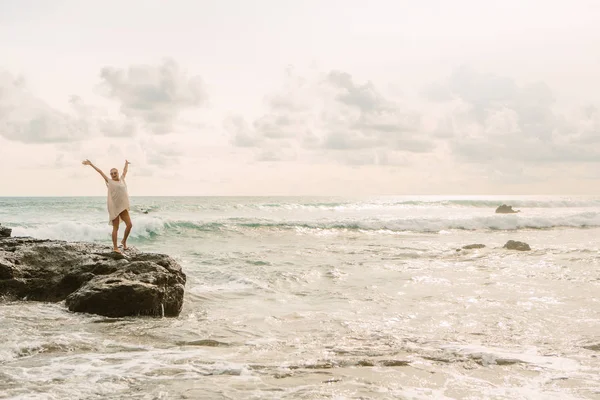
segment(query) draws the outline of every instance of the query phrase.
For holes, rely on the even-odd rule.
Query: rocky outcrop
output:
[[[512,213],[518,213],[521,211],[519,210],[514,210],[512,207],[505,204],[500,205],[495,211],[495,213],[505,213],[503,214]]]
[[[178,316],[183,304],[184,287],[187,278],[178,263],[168,255],[140,252],[130,249],[123,255],[113,252],[109,247],[91,243],[75,243],[51,240],[42,240],[25,237],[0,238],[0,297],[8,299],[58,302],[64,300],[70,311],[91,313],[112,317],[145,315],[152,316]]]
[[[531,250],[530,246],[527,243],[518,241],[509,240],[509,241],[502,247],[510,250],[527,251]]]
[[[11,235],[12,229],[6,227],[2,227],[0,224],[0,238],[5,237],[10,237]]]

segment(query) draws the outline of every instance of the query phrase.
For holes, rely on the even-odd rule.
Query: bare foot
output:
[[[121,249],[115,248],[114,247],[113,252],[115,252],[121,254],[123,253],[119,250]]]
[[[121,241],[122,247],[123,245],[123,250],[127,250],[128,248],[125,241]]]

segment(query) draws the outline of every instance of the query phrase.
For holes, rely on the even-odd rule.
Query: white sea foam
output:
[[[13,236],[29,236],[39,238],[45,238],[72,241],[88,241],[109,240],[113,228],[105,222],[96,222],[62,221],[64,222],[49,223],[29,224],[29,226],[13,226]],[[150,217],[139,217],[134,220],[135,226],[131,233],[131,237],[136,238],[146,238],[164,232],[166,225],[161,219]],[[124,227],[124,223],[120,228],[122,234]]]

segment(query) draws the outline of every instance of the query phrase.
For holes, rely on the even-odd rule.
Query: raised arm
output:
[[[108,177],[98,168],[90,161],[86,159],[81,163],[84,165],[88,165],[92,167],[103,177],[106,182],[108,182]]]
[[[128,166],[130,163],[130,162],[126,160],[125,163],[122,174],[122,179],[124,179],[125,178],[128,171]]]

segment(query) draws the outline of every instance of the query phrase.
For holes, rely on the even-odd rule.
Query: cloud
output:
[[[70,99],[69,103],[81,118],[86,121],[90,130],[107,137],[120,137],[122,138],[135,136],[138,130],[136,122],[122,116],[116,117],[112,115],[105,109],[87,104],[84,101],[80,96],[73,95]]]
[[[224,122],[224,126],[225,130],[229,132],[233,135],[232,139],[232,143],[236,146],[243,147],[255,147],[260,143],[259,138],[253,135],[253,132],[252,132],[242,116],[237,115],[227,116]]]
[[[175,135],[163,135],[159,136],[148,136],[141,138],[135,142],[135,149],[128,149],[128,153],[138,161],[136,164],[140,164],[150,168],[159,168],[173,166],[180,164],[182,160],[188,153],[189,145],[180,141],[177,141]]]
[[[129,120],[130,125],[133,121],[141,121],[152,133],[159,134],[172,133],[174,123],[182,111],[202,106],[207,103],[207,95],[205,91],[205,86],[200,77],[196,76],[190,77],[172,60],[166,60],[158,66],[146,65],[137,65],[124,69],[106,67],[102,69],[100,75],[102,82],[101,87],[105,96],[118,101],[120,105],[120,110]],[[108,131],[119,132],[120,129],[108,129]],[[124,129],[129,132],[129,124]]]
[[[7,72],[0,71],[0,134],[7,139],[24,143],[57,143],[80,140],[88,136],[90,131],[89,123],[76,102],[71,102],[72,110],[71,114],[62,112],[53,108],[40,99],[34,96],[28,91],[24,79],[16,77]]]
[[[600,134],[600,118],[593,107],[588,107],[577,115],[565,115],[557,111],[553,92],[545,83],[540,82],[524,85],[518,85],[511,79],[488,74],[482,74],[465,67],[457,69],[443,84],[437,84],[425,91],[425,95],[430,101],[447,104],[447,112],[440,118],[435,134],[448,140],[452,154],[462,161],[485,164],[507,165],[514,162],[527,163],[592,162],[600,161],[600,147],[597,139]]]
[[[595,105],[587,105],[577,111],[576,115],[578,123],[577,130],[579,134],[579,139],[582,144],[597,146],[600,142],[600,111]]]
[[[146,158],[148,164],[151,165],[163,167],[164,166],[170,166],[179,164],[182,153],[179,151],[172,149],[162,149],[158,148],[147,151]]]
[[[420,114],[405,109],[382,95],[372,82],[357,83],[349,73],[335,70],[320,76],[308,78],[297,76],[289,69],[283,86],[278,92],[266,97],[266,112],[250,124],[238,116],[229,117],[224,123],[234,146],[256,148],[258,160],[281,160],[288,159],[272,153],[271,148],[291,148],[297,150],[288,152],[293,158],[310,156],[355,165],[387,163],[397,158],[388,155],[395,152],[416,153],[431,152],[436,146],[431,137],[423,132]]]
[[[110,137],[130,137],[134,136],[137,132],[137,126],[135,122],[128,119],[119,119],[102,117],[104,118],[98,118],[97,123],[98,131],[105,136]]]
[[[5,72],[0,71],[0,134],[8,139],[25,143],[71,143],[87,139],[99,134],[110,137],[130,137],[135,135],[137,131],[137,124],[131,119],[109,115],[107,111],[101,108],[87,104],[80,96],[72,95],[69,99],[69,112],[63,112],[52,107],[30,93],[27,89],[24,79]]]

